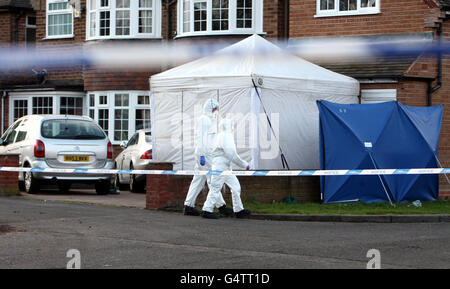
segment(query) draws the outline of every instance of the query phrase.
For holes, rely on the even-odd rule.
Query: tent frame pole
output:
[[[262,106],[267,119],[268,123],[275,138],[279,147],[279,150],[281,154],[281,159],[283,168],[288,170],[290,169],[286,159],[282,150],[279,142],[273,129],[271,122],[264,105],[262,101],[261,97],[259,93],[256,85],[253,78],[252,77],[252,82],[258,97]]]
[[[381,177],[382,176],[378,174],[378,177],[382,185],[387,197],[388,197],[389,203],[390,201],[391,206],[396,207],[392,202],[392,201],[388,193],[384,183]],[[371,153],[369,151],[369,155],[370,157],[372,162],[375,169],[378,169],[375,163]]]

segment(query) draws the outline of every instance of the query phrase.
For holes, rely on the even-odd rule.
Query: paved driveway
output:
[[[132,193],[129,191],[121,191],[120,194],[97,195],[95,190],[89,189],[73,189],[66,193],[61,193],[57,190],[46,189],[48,190],[43,190],[38,194],[33,194],[33,195],[22,192],[21,191],[21,195],[27,198],[33,199],[44,200],[56,201],[79,202],[97,204],[142,208],[145,208],[145,202],[146,198],[145,193]]]
[[[392,224],[294,222],[231,219],[225,218],[213,220],[184,216],[180,213],[153,211],[135,208],[74,204],[48,201],[26,200],[22,198],[0,198],[0,268],[65,268],[68,261],[66,254],[69,249],[77,249],[81,253],[81,268],[226,268],[230,269],[257,268],[365,268],[368,261],[366,254],[370,248],[381,251],[381,268],[450,268],[450,226],[446,223]]]

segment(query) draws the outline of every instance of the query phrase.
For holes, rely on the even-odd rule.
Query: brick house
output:
[[[182,42],[220,41],[238,41],[256,32],[271,40],[288,40],[288,45],[293,46],[304,39],[334,37],[364,37],[368,39],[400,39],[413,34],[431,42],[450,38],[446,11],[450,8],[450,0],[406,0],[398,1],[376,0],[173,0],[22,0],[15,1],[0,0],[0,45],[35,43],[29,49],[67,49],[114,45],[124,41],[132,41],[138,43]],[[38,113],[69,113],[90,115],[102,126],[115,146],[116,154],[120,149],[119,142],[129,139],[136,129],[150,126],[149,93],[149,77],[171,66],[163,65],[150,71],[129,70],[113,71],[80,65],[58,68],[35,67],[34,71],[29,70],[0,75],[2,131],[16,119],[25,114]],[[419,55],[415,57],[385,57],[352,63],[330,62],[317,63],[327,68],[358,79],[361,86],[361,102],[369,102],[395,99],[410,105],[448,104],[446,94],[450,89],[450,62],[447,56],[440,57]],[[440,158],[444,167],[450,164],[448,107],[445,111],[440,142]],[[449,196],[450,188],[445,179],[441,178],[441,196]]]
[[[394,1],[372,0],[290,0],[289,15],[289,45],[294,47],[297,43],[310,39],[326,39],[338,37],[342,39],[355,39],[391,41],[414,38],[424,39],[424,43],[436,41],[445,41],[449,39],[450,23],[448,13],[450,9],[450,1],[426,0],[410,0]],[[364,103],[391,100],[397,100],[407,105],[422,106],[444,104],[444,112],[439,149],[439,157],[443,167],[450,165],[450,152],[449,139],[450,129],[448,99],[450,84],[448,80],[450,76],[450,60],[447,55],[409,55],[407,56],[381,56],[369,59],[359,59],[351,61],[318,61],[320,65],[336,72],[356,78],[360,83],[360,101]],[[445,177],[441,175],[440,190],[440,197],[449,197],[450,186]]]
[[[202,1],[144,0],[86,0],[70,1],[66,0],[6,1],[11,7],[0,21],[12,21],[17,9],[27,9],[35,15],[35,49],[46,50],[57,48],[64,49],[110,46],[125,41],[131,41],[142,44],[169,41],[240,40],[254,33],[263,34],[270,38],[278,39],[287,35],[285,16],[285,1],[274,0],[263,3],[259,0]],[[0,88],[3,94],[3,105],[4,120],[2,131],[15,120],[25,114],[36,113],[67,113],[86,114],[97,120],[107,133],[115,147],[116,154],[120,149],[119,145],[123,140],[128,140],[136,129],[150,127],[149,94],[149,77],[169,67],[164,66],[145,71],[134,69],[114,71],[80,65],[56,68],[36,67],[34,71],[30,70],[4,74],[0,77]],[[8,35],[15,33],[24,34],[23,25],[16,28],[11,25],[1,25],[1,44],[18,42]],[[37,79],[38,74],[45,74],[45,80]]]

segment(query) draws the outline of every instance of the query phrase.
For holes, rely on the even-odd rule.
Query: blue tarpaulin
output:
[[[410,107],[394,101],[374,104],[339,104],[321,100],[317,102],[320,116],[320,168],[325,170],[346,169],[399,169],[422,168],[435,168],[439,167],[437,155],[438,145],[443,109],[442,105],[427,107]],[[367,203],[384,201],[401,202],[407,202],[417,200],[434,200],[438,198],[439,175],[388,175],[352,176],[321,176],[321,190],[324,203],[359,200]]]

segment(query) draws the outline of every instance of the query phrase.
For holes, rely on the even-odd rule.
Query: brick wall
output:
[[[250,201],[255,201],[264,203],[281,202],[283,198],[289,196],[294,197],[300,202],[320,202],[320,185],[318,177],[258,177],[238,177],[242,189],[241,198],[244,203]],[[193,177],[189,176],[159,175],[147,175],[146,200],[146,209],[183,208],[186,195]],[[153,163],[146,169],[153,170],[172,170],[173,163]],[[228,188],[223,191],[223,195],[228,207],[232,207],[231,193]],[[196,204],[201,207],[206,198],[207,191],[206,189],[199,194]]]
[[[4,172],[0,171],[0,195],[15,195],[19,194],[18,185],[18,172]],[[19,155],[0,155],[0,166],[9,167],[18,167],[19,163]]]
[[[62,51],[66,52],[75,51],[82,48],[82,46],[86,38],[86,12],[82,13],[80,18],[74,18],[73,24],[74,38],[56,39],[46,39],[46,0],[40,0],[40,6],[36,5],[36,7],[41,7],[36,12],[36,45],[38,50],[45,51]],[[69,67],[59,67],[53,68],[39,67],[38,69],[46,68],[48,72],[48,77],[46,78],[50,80],[59,79],[82,79],[82,64]],[[81,7],[86,7],[86,0],[80,0]]]
[[[332,17],[314,17],[316,14],[316,0],[290,0],[290,6],[289,25],[291,38],[300,37],[333,36],[375,34],[419,33],[432,30],[430,23],[436,18],[436,7],[429,7],[423,0],[404,0],[392,1],[380,0],[381,13],[374,15],[346,16]]]
[[[0,43],[2,46],[11,42],[12,24],[12,14],[8,12],[0,12],[0,25],[1,29],[0,38]]]

